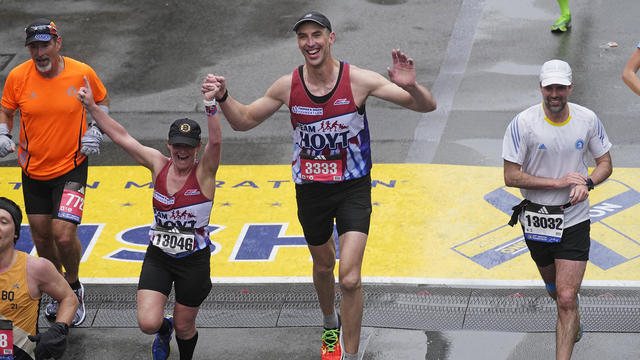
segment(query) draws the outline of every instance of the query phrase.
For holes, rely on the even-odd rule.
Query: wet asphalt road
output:
[[[415,59],[418,80],[432,89],[439,104],[439,111],[425,116],[371,98],[366,104],[371,127],[374,163],[402,163],[406,162],[501,166],[501,141],[507,124],[516,113],[541,100],[536,81],[540,64],[553,57],[566,59],[573,67],[576,86],[571,100],[594,110],[601,118],[615,147],[611,150],[615,167],[640,167],[637,114],[640,109],[640,101],[620,80],[622,69],[640,39],[636,24],[640,6],[637,0],[604,1],[571,1],[575,27],[569,33],[557,36],[546,31],[558,14],[555,0],[454,0],[254,1],[56,1],[0,0],[0,86],[4,83],[9,70],[29,57],[23,46],[25,25],[35,18],[46,14],[57,22],[63,37],[63,54],[91,64],[105,82],[112,100],[112,115],[145,144],[163,149],[167,126],[174,118],[203,116],[198,87],[205,73],[215,73],[226,76],[231,94],[244,103],[261,96],[271,83],[303,61],[289,27],[306,9],[316,8],[330,17],[338,38],[332,52],[338,58],[385,75],[392,47],[402,49]],[[549,357],[551,334],[444,333],[428,334],[430,341],[423,337],[424,332],[410,333],[388,332],[381,336],[396,339],[397,350],[390,346],[365,354],[365,359],[393,358],[404,345],[400,340],[411,342],[428,359],[464,359],[471,358],[533,359]],[[287,112],[284,108],[259,127],[248,133],[236,133],[224,124],[223,164],[285,164],[290,162],[291,138]],[[76,331],[83,344],[109,345],[93,354],[89,345],[70,351],[68,358],[97,358],[132,357],[149,338],[134,330],[103,330],[97,338],[95,329]],[[592,334],[587,334],[575,357],[587,359],[625,359],[637,357],[637,334]],[[261,348],[250,348],[246,354],[236,350],[247,344],[230,340],[239,338],[272,345],[269,329],[221,332],[212,337],[226,341],[217,350],[213,342],[203,345],[202,358],[215,358],[220,348],[241,358],[281,358]],[[93,165],[132,165],[133,161],[107,140],[100,156],[90,159]],[[280,336],[312,337],[316,335],[293,329]],[[0,161],[0,166],[15,166],[15,155]],[[606,45],[613,40],[618,47]]]

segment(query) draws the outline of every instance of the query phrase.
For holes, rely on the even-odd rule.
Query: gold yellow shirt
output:
[[[29,335],[35,335],[37,327],[39,305],[40,299],[32,297],[29,291],[26,274],[27,254],[21,251],[17,251],[17,259],[11,268],[4,272],[0,273],[0,318],[13,321],[13,331],[14,347],[18,347],[29,354],[33,359],[34,355],[35,344],[26,338]]]

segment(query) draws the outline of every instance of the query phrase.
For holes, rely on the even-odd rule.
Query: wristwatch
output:
[[[586,184],[584,184],[588,187],[588,191],[590,191],[594,189],[595,185],[591,178],[587,178],[586,180]]]

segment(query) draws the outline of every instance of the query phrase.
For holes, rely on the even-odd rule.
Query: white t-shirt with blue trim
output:
[[[567,104],[570,114],[567,120],[562,123],[554,123],[546,117],[542,103],[533,106],[521,112],[511,121],[504,135],[502,159],[521,165],[523,172],[538,177],[558,179],[570,172],[576,172],[588,177],[588,151],[594,159],[605,155],[612,146],[600,120],[594,112],[582,106],[572,103]],[[569,202],[570,187],[562,189],[521,189],[522,196],[532,202],[544,205],[562,205]],[[565,209],[565,228],[589,219],[589,199]]]

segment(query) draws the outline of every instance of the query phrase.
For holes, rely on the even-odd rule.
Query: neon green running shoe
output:
[[[322,360],[338,360],[342,359],[342,350],[340,342],[340,328],[336,329],[324,329],[322,337],[321,356]]]
[[[552,26],[551,29],[552,32],[565,32],[569,29],[571,28],[571,16],[570,14],[568,15],[564,15],[560,16]]]

